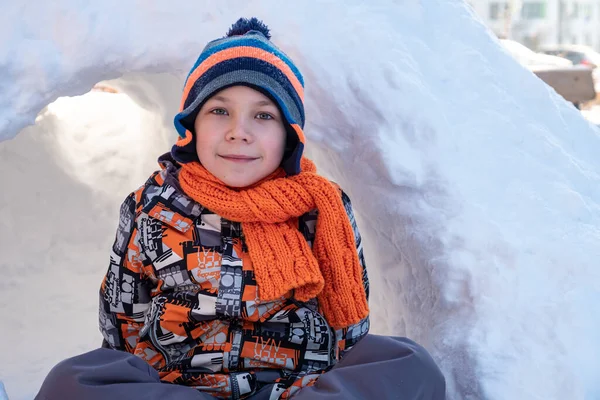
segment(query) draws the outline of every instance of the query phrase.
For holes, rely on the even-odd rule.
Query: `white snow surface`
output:
[[[598,129],[583,119],[580,113],[510,57],[463,2],[458,0],[382,0],[368,3],[360,0],[292,2],[249,0],[190,1],[56,0],[4,3],[0,23],[0,139],[13,139],[0,143],[0,273],[0,320],[2,324],[0,376],[11,400],[32,399],[48,370],[62,359],[97,347],[101,340],[96,321],[99,284],[106,269],[120,203],[156,167],[154,160],[172,144],[176,135],[170,122],[178,107],[183,78],[206,42],[222,35],[239,16],[258,16],[270,26],[274,41],[296,61],[305,76],[308,152],[322,172],[342,185],[351,196],[363,235],[370,274],[373,332],[408,336],[428,348],[446,375],[449,399],[600,399],[600,142]],[[80,97],[56,98],[85,94],[96,82],[109,79],[123,94],[93,92]]]

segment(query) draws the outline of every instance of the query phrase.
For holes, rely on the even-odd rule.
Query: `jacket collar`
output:
[[[179,184],[177,177],[181,166],[173,159],[169,152],[159,157],[158,162],[162,169],[151,176],[146,183],[142,193],[143,213],[168,225],[181,232],[186,232],[193,226],[193,222],[199,217],[204,207],[192,199],[184,193]]]

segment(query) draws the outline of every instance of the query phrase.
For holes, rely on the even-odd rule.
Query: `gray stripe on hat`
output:
[[[296,123],[303,127],[304,123],[301,118],[301,113],[292,98],[282,85],[268,75],[258,71],[246,70],[236,70],[219,76],[204,86],[190,106],[183,110],[182,114],[189,115],[197,106],[203,102],[210,96],[221,88],[239,83],[244,83],[270,89],[275,95],[279,97],[284,104],[279,106],[285,106],[293,119],[290,123]]]

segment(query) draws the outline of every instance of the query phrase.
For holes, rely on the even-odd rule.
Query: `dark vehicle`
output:
[[[573,62],[574,65],[583,65],[588,66],[591,68],[596,68],[600,66],[600,54],[590,47],[581,45],[557,45],[555,46],[547,46],[542,48],[540,52],[565,58]]]
[[[583,104],[596,98],[595,81],[593,75],[594,71],[600,71],[600,69],[593,70],[580,65],[574,66],[572,62],[562,57],[546,54],[542,54],[534,52],[525,46],[517,42],[509,40],[499,40],[502,45],[516,60],[535,74],[548,85],[564,98],[572,103],[578,108]]]

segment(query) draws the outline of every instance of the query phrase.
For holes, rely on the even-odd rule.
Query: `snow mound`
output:
[[[445,372],[450,399],[579,399],[600,397],[600,342],[596,339],[600,324],[600,245],[600,143],[597,129],[584,120],[574,108],[508,56],[468,7],[460,0],[384,0],[370,4],[357,0],[284,4],[273,1],[214,1],[201,7],[190,1],[156,2],[59,0],[45,3],[8,5],[0,25],[0,37],[9,38],[1,48],[0,138],[11,139],[59,96],[84,94],[98,81],[110,79],[141,109],[119,107],[126,113],[103,124],[85,103],[72,103],[71,110],[83,105],[83,111],[51,125],[59,111],[54,110],[14,140],[0,144],[0,163],[5,170],[0,205],[3,250],[0,316],[10,327],[0,349],[11,361],[0,366],[0,375],[13,399],[26,398],[55,361],[96,346],[96,291],[106,264],[119,200],[141,183],[153,159],[175,138],[168,121],[174,114],[183,77],[207,41],[221,35],[239,16],[258,16],[270,26],[274,41],[296,60],[306,80],[309,153],[321,170],[348,190],[357,211],[370,267],[374,332],[409,336],[428,347]],[[85,132],[111,132],[117,146],[86,137]],[[84,110],[92,125],[77,127]],[[132,175],[122,173],[129,156]]]

